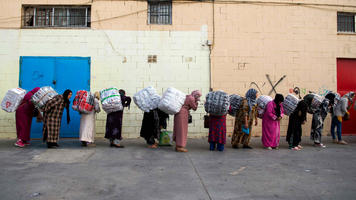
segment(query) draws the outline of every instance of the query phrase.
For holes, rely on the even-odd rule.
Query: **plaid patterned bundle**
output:
[[[288,94],[284,100],[283,105],[284,110],[284,114],[288,115],[288,116],[293,113],[293,112],[296,108],[298,103],[299,103],[299,99],[294,95],[292,94]]]
[[[210,114],[219,116],[226,115],[229,109],[230,103],[228,94],[222,91],[215,91],[213,92],[209,92],[206,96],[206,101],[204,105],[205,111]]]
[[[186,95],[182,92],[174,88],[170,87],[164,92],[162,97],[159,103],[158,108],[164,112],[168,114],[173,115],[179,112],[183,105],[185,101],[186,97]]]
[[[93,111],[94,105],[94,97],[91,93],[84,90],[80,90],[78,91],[77,92],[75,98],[74,97],[72,108],[77,111],[83,113],[90,113]]]
[[[109,113],[123,110],[123,108],[118,88],[112,87],[110,88],[104,89],[100,91],[100,95],[102,107],[105,112],[109,114]]]
[[[235,117],[238,110],[239,110],[241,103],[243,99],[244,98],[240,96],[235,94],[233,94],[229,96],[229,98],[231,109],[230,108],[228,113],[232,116]]]
[[[145,112],[149,112],[149,111],[157,108],[159,104],[161,97],[157,94],[156,89],[150,86],[138,91],[135,95],[134,93],[133,99],[135,103],[139,108]]]
[[[7,112],[15,112],[16,110],[20,104],[26,93],[26,90],[19,88],[15,88],[8,90],[3,99],[1,105],[2,109]]]
[[[313,93],[309,94],[307,94],[303,99],[305,100],[308,105],[308,113],[313,114],[318,110],[320,109],[320,106],[323,100],[323,97],[317,94]]]
[[[31,100],[35,106],[35,107],[40,108],[40,109],[44,107],[47,102],[48,101],[52,99],[56,96],[58,95],[56,91],[51,87],[50,86],[46,86],[41,88],[32,96]]]
[[[266,95],[262,95],[258,97],[256,103],[257,101],[257,116],[262,119],[265,111],[265,109],[268,103],[273,100],[272,97]]]

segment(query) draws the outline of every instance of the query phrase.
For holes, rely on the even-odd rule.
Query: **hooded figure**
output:
[[[194,90],[190,95],[186,95],[186,98],[184,103],[181,109],[174,117],[174,125],[173,138],[176,143],[176,151],[181,152],[187,152],[187,149],[185,149],[187,140],[188,128],[188,120],[189,110],[192,109],[196,112],[198,105],[198,101],[200,101],[201,93],[199,90]]]
[[[72,95],[72,91],[68,89],[67,88],[62,95],[58,95],[56,96],[45,104],[43,111],[44,116],[43,117],[43,141],[44,141],[48,142],[47,143],[48,148],[50,148],[58,147],[57,141],[58,142],[61,124],[61,121],[64,108],[66,108],[67,112],[67,123],[69,124],[70,120],[69,109],[70,99]]]
[[[32,103],[31,98],[40,88],[36,87],[26,94],[17,109],[15,115],[16,125],[17,137],[17,141],[14,146],[23,147],[26,145],[29,145],[30,137],[30,132],[31,128],[32,120],[33,117],[39,114],[39,112]]]
[[[233,148],[239,148],[238,144],[242,144],[244,149],[245,148],[251,149],[252,147],[249,146],[249,144],[251,136],[253,122],[255,119],[255,126],[257,126],[257,108],[256,106],[257,90],[256,90],[252,88],[246,92],[245,98],[242,102],[239,109],[236,114],[235,118],[235,122],[234,129],[231,142]]]
[[[298,150],[302,149],[302,146],[300,145],[302,133],[302,124],[306,123],[307,117],[306,119],[308,105],[307,104],[304,100],[300,100],[296,108],[293,112],[289,117],[289,121],[288,126],[286,140],[289,144],[289,148],[294,150]]]
[[[267,104],[265,112],[262,119],[262,142],[265,148],[269,149],[278,149],[279,145],[280,137],[280,120],[282,119],[283,115],[283,107],[282,102],[283,104],[284,99],[283,95],[279,94],[276,94],[275,99]]]

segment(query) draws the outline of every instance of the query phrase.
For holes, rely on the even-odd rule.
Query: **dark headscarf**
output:
[[[68,96],[71,92],[72,94],[72,91],[68,89],[67,90],[66,89],[62,95],[64,100],[65,106],[67,113],[67,124],[69,124],[70,120],[70,116],[69,111],[70,99],[69,101]]]
[[[336,96],[334,93],[330,92],[324,97],[329,100],[329,105],[334,105],[334,100]]]
[[[121,98],[122,106],[124,107],[128,107],[129,110],[130,108],[131,98],[127,96],[126,95],[126,94],[125,90],[121,89],[120,88],[119,93]]]
[[[277,117],[281,117],[281,109],[280,105],[284,100],[284,98],[282,94],[276,94],[274,100],[274,101],[276,105],[275,112]]]

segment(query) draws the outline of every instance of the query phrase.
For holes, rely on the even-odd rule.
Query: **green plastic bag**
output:
[[[161,131],[159,139],[159,145],[162,146],[171,146],[173,141],[173,132],[171,131]]]

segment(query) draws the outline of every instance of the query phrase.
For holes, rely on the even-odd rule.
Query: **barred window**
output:
[[[355,14],[351,13],[346,13],[338,12],[337,15],[337,22],[338,32],[355,32]]]
[[[64,27],[73,28],[86,27],[90,27],[91,23],[90,22],[90,6],[83,7],[69,6],[23,6],[23,14],[22,27],[35,27],[39,28],[48,27]]]
[[[155,1],[149,0],[148,3],[148,24],[172,24],[172,1],[165,1],[153,0]]]

